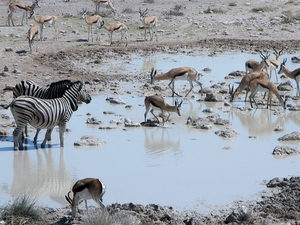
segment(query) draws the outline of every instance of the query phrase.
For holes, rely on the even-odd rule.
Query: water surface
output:
[[[277,177],[299,176],[300,156],[277,158],[272,155],[273,148],[286,144],[276,140],[284,134],[299,130],[299,121],[297,113],[286,110],[285,115],[275,116],[271,110],[261,109],[245,112],[234,110],[236,106],[250,106],[241,100],[235,101],[231,107],[226,107],[221,103],[204,103],[191,98],[183,100],[181,117],[173,113],[171,117],[171,123],[166,123],[166,127],[144,127],[128,128],[114,123],[127,117],[136,122],[142,122],[144,118],[144,96],[133,96],[129,94],[123,94],[119,97],[133,108],[127,108],[123,105],[111,104],[105,99],[111,95],[103,95],[94,97],[90,105],[81,105],[73,115],[67,127],[72,131],[65,134],[65,146],[62,150],[59,146],[58,131],[53,132],[51,145],[44,149],[36,149],[32,142],[35,130],[31,130],[26,151],[13,151],[12,136],[0,141],[1,164],[4,169],[0,176],[1,198],[0,203],[5,203],[25,192],[35,197],[40,205],[59,207],[67,205],[64,197],[77,179],[88,177],[96,177],[102,180],[108,188],[103,200],[105,205],[115,203],[132,203],[146,204],[153,203],[172,206],[181,210],[185,209],[208,210],[210,206],[230,204],[234,200],[251,198],[254,194],[266,188],[261,182]],[[144,65],[149,59],[134,59],[124,66],[128,73],[138,73],[147,71],[154,65],[159,70],[164,71],[181,66],[192,66],[200,70],[206,67],[212,68],[212,72],[201,77],[205,87],[223,80],[229,72],[236,70],[244,70],[244,63],[248,58],[260,59],[256,56],[245,54],[223,55],[215,57],[202,57],[178,55],[152,55],[152,63]],[[206,117],[210,115],[201,111],[210,107],[224,119],[228,119],[232,124],[231,128],[240,133],[236,138],[224,139],[216,135],[215,131],[222,129],[222,126],[215,126],[210,130],[196,129],[186,124],[188,116]],[[92,135],[105,141],[107,145],[95,147],[77,147],[73,144],[84,135]],[[102,126],[115,126],[115,129],[98,129],[100,125],[87,125],[86,120],[90,117],[95,117],[103,122]],[[285,132],[274,132],[277,125],[285,128]],[[292,69],[298,67],[288,61],[287,66]],[[287,143],[296,149],[299,142]],[[178,81],[176,87],[186,85],[184,81]],[[45,135],[42,131],[39,138],[39,145]],[[103,114],[104,111],[112,111],[116,114]],[[11,116],[10,110],[0,112]],[[125,84],[124,89],[130,89],[130,84]],[[172,103],[175,99],[168,97],[168,102]],[[197,96],[198,86],[193,94]],[[248,138],[254,135],[258,138]]]

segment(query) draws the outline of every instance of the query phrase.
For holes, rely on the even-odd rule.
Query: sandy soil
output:
[[[95,4],[90,0],[71,0],[67,3],[60,0],[49,0],[40,2],[41,8],[35,8],[35,15],[43,15],[54,14],[58,16],[57,28],[58,40],[54,42],[54,30],[51,26],[44,29],[45,41],[35,41],[32,54],[30,53],[26,37],[29,25],[21,26],[22,12],[19,8],[13,16],[16,27],[8,27],[7,20],[8,0],[0,0],[0,9],[1,13],[0,22],[0,104],[9,103],[12,98],[11,93],[3,90],[7,86],[13,86],[22,80],[32,79],[41,85],[45,85],[62,79],[81,80],[85,81],[91,93],[95,95],[105,91],[117,91],[113,89],[105,89],[104,83],[112,80],[134,82],[138,79],[144,84],[149,75],[145,74],[138,76],[129,77],[121,71],[112,71],[111,74],[91,73],[84,67],[77,67],[78,61],[91,65],[100,63],[104,65],[114,60],[128,60],[132,53],[143,56],[158,52],[178,52],[199,55],[213,55],[231,52],[241,52],[254,53],[262,50],[273,51],[273,47],[280,50],[284,47],[284,52],[296,54],[300,46],[298,39],[299,20],[297,8],[300,2],[291,0],[287,1],[279,0],[266,1],[222,0],[217,2],[194,0],[167,0],[163,1],[147,0],[118,0],[112,1],[118,13],[115,17],[110,9],[100,8],[100,14],[107,25],[120,21],[128,25],[128,46],[125,47],[124,41],[120,41],[120,34],[113,34],[114,43],[110,47],[108,32],[102,28],[99,32],[101,41],[87,42],[87,26],[81,17],[82,9],[86,8],[91,16],[95,11]],[[149,14],[158,16],[157,33],[157,41],[144,40],[144,32],[141,28],[138,11],[140,7],[144,9],[148,8]],[[34,19],[29,19],[28,24],[34,24]],[[52,217],[52,222],[58,221],[58,217]],[[292,218],[292,223],[296,224],[297,218]],[[201,224],[210,224],[208,222],[204,220]],[[96,39],[96,33],[94,28],[94,39]],[[31,1],[23,1],[30,5]],[[60,224],[67,224],[62,220]],[[200,223],[185,223],[189,224],[200,224]]]

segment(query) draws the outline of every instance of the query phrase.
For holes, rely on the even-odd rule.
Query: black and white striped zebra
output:
[[[62,97],[65,91],[69,88],[72,83],[70,80],[63,80],[56,82],[51,83],[49,86],[41,86],[31,80],[27,80],[27,81],[22,80],[20,83],[16,84],[14,88],[10,88],[13,92],[13,98],[16,98],[22,95],[30,96],[39,98],[44,99],[52,99]],[[78,100],[86,103],[90,103],[91,99],[90,95],[86,93],[85,89],[82,89],[78,98]],[[40,129],[37,129],[36,133],[34,137],[34,143],[36,143]],[[28,138],[28,133],[27,126],[25,126],[25,134]],[[51,134],[50,134],[48,142],[49,141],[51,140]]]
[[[69,121],[74,111],[78,110],[78,97],[82,91],[83,86],[83,82],[78,81],[71,84],[69,89],[67,89],[61,98],[49,99],[42,99],[30,96],[20,96],[13,100],[10,106],[11,111],[14,118],[17,126],[13,132],[14,146],[15,150],[23,150],[22,136],[22,132],[24,128],[28,123],[35,128],[40,129],[47,129],[44,140],[41,145],[42,148],[45,148],[46,141],[48,140],[54,127],[58,125],[59,127],[60,146],[64,148],[64,134],[66,127],[67,122]]]

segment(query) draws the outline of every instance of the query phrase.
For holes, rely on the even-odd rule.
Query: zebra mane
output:
[[[62,80],[60,81],[51,83],[49,87],[47,89],[47,94],[49,99],[61,97],[64,95],[65,91],[69,89],[72,83],[70,80]]]
[[[66,87],[64,88],[68,89],[72,83],[70,80],[62,80],[60,81],[51,83],[49,87],[50,90],[57,88],[62,88]]]

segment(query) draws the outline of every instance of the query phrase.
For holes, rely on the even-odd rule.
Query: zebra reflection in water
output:
[[[14,150],[23,150],[22,136],[22,132],[24,128],[28,123],[32,126],[37,129],[47,129],[44,140],[41,145],[42,148],[45,148],[46,141],[49,140],[52,130],[57,124],[59,127],[60,147],[64,147],[64,134],[66,127],[67,122],[71,119],[72,113],[78,109],[78,98],[80,94],[82,98],[85,102],[89,103],[91,100],[90,94],[89,96],[83,88],[83,82],[78,81],[71,84],[69,89],[67,89],[61,98],[51,99],[40,99],[35,97],[27,96],[22,96],[18,97],[10,103],[10,108],[15,120],[17,126],[13,132],[14,146]]]

